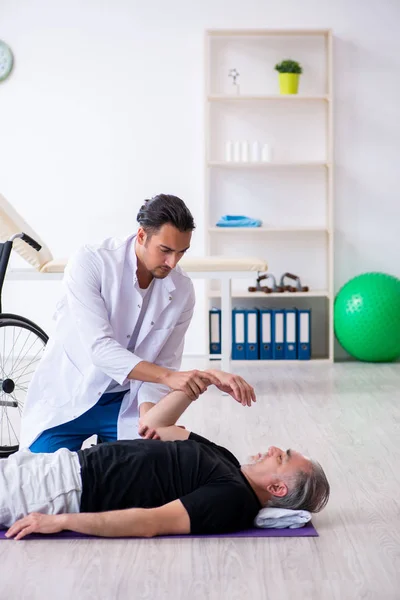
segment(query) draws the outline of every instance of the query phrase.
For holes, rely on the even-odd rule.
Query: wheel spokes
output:
[[[0,323],[0,451],[6,451],[8,447],[18,446],[19,442],[20,423],[27,391],[33,374],[40,361],[46,343],[39,336],[34,329],[15,320],[14,322]]]

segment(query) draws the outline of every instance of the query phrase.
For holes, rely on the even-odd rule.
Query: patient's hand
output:
[[[5,535],[8,538],[14,538],[15,540],[19,540],[32,533],[38,533],[47,534],[58,533],[64,529],[64,523],[66,515],[62,514],[53,515],[49,515],[38,513],[30,513],[30,514],[18,520],[10,527]]]
[[[150,428],[139,420],[138,432],[141,437],[145,439],[149,439],[160,440],[160,437],[155,428]]]
[[[170,441],[186,439],[189,437],[190,433],[184,426],[180,425],[174,425],[165,427],[161,427],[156,430],[151,430],[148,426],[143,424],[139,424],[139,434],[145,439],[157,439],[163,441]]]
[[[249,384],[240,376],[225,372],[216,370],[210,370],[209,372],[215,376],[219,381],[219,385],[215,386],[222,391],[227,393],[244,406],[251,406],[252,402],[256,402],[256,398],[254,388]]]

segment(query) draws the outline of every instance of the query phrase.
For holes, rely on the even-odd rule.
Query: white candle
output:
[[[241,145],[240,141],[235,141],[233,147],[233,158],[234,162],[240,162],[241,158]]]
[[[225,145],[225,159],[227,162],[231,162],[233,159],[233,141],[229,140],[228,140]]]
[[[265,162],[271,162],[272,158],[272,155],[271,148],[268,144],[264,144],[262,148],[262,161]]]
[[[252,145],[252,147],[251,158],[252,162],[259,162],[260,160],[260,145],[258,141],[254,141]]]
[[[247,141],[243,141],[242,143],[241,150],[241,158],[243,162],[248,162],[249,158],[249,144]]]

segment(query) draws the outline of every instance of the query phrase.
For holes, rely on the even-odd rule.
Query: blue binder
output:
[[[245,319],[246,313],[245,309],[239,308],[234,308],[232,311],[232,360],[245,360],[245,344],[246,340],[245,331]]]
[[[285,334],[284,349],[284,359],[289,360],[297,359],[297,309],[285,309],[285,323],[284,330]]]
[[[245,335],[245,356],[246,360],[259,360],[259,349],[258,326],[258,312],[260,311],[256,308],[246,310]]]
[[[273,326],[272,311],[269,309],[260,309],[259,322],[259,347],[260,359],[265,360],[271,360],[273,357]]]
[[[215,354],[221,354],[221,309],[217,308],[212,308],[209,312],[209,351],[210,355]]]
[[[309,360],[311,357],[311,310],[298,310],[298,360]]]
[[[273,341],[273,359],[278,360],[284,359],[284,352],[285,330],[285,311],[282,309],[275,309],[272,311],[273,321],[273,330],[274,334]]]

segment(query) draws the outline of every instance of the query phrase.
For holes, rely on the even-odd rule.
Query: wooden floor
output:
[[[0,600],[84,600],[88,599],[105,600],[145,599],[230,600],[298,600],[387,600],[400,598],[400,364],[377,366],[354,363],[330,365],[263,365],[237,369],[256,387],[259,402],[251,408],[242,408],[229,398],[210,391],[191,407],[182,420],[186,426],[227,446],[243,461],[249,454],[265,450],[270,444],[294,448],[316,458],[323,464],[331,483],[331,499],[326,509],[313,519],[321,537],[316,538],[201,540],[87,540],[0,541]]]

